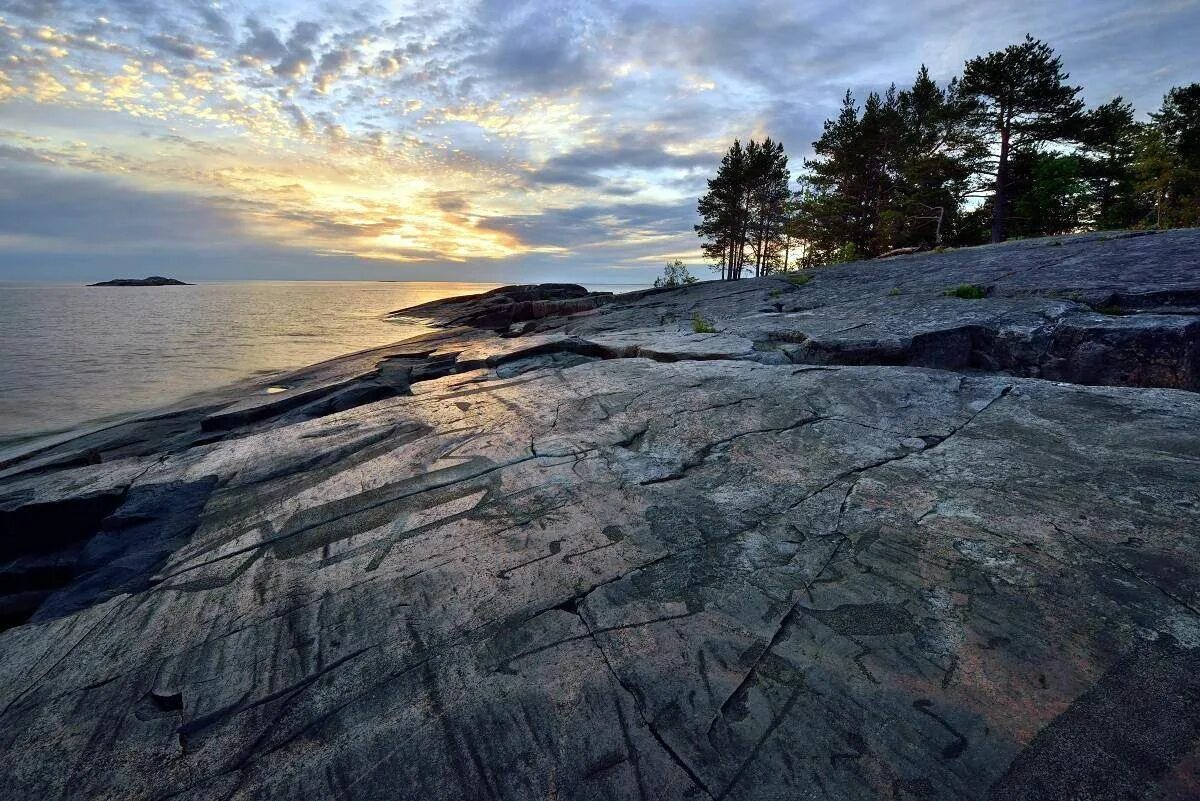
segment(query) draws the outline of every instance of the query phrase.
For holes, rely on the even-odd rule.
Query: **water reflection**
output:
[[[420,326],[386,321],[383,316],[390,311],[446,297],[485,291],[496,284],[435,282],[263,282],[208,283],[184,287],[114,288],[59,284],[0,284],[0,443],[169,403],[252,376],[292,369],[336,356],[401,340],[427,330]],[[591,286],[600,291],[626,291],[640,287],[631,285]]]
[[[327,282],[230,282],[181,287],[124,288],[18,284],[0,284],[0,440],[72,426],[83,422],[164,404],[244,378],[294,368],[357,350],[385,344],[420,333],[424,328],[383,321],[386,312],[439,298],[482,291],[496,285],[471,283]]]

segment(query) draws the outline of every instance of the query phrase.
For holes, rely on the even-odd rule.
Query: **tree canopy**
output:
[[[737,139],[725,155],[715,177],[708,181],[708,192],[698,200],[698,211],[702,221],[694,227],[703,240],[702,252],[717,263],[724,279],[740,279],[747,268],[752,268],[755,276],[768,274],[780,264],[785,251],[786,225],[792,193],[789,187],[790,174],[782,143],[767,138],[760,142],[750,140],[744,148]]]
[[[1079,126],[1083,102],[1076,97],[1082,88],[1067,85],[1068,74],[1063,70],[1061,61],[1050,46],[1027,35],[1024,42],[969,60],[965,65],[961,86],[968,123],[993,157],[985,160],[986,167],[977,167],[977,171],[988,178],[992,194],[991,242],[1002,242],[1006,237],[1011,182],[1009,172],[1014,154],[1034,152],[1047,142],[1069,139]]]
[[[1082,230],[1200,225],[1200,83],[1171,89],[1147,122],[1138,122],[1133,106],[1119,97],[1087,110],[1052,46],[1027,35],[1023,42],[966,61],[962,75],[940,85],[922,65],[909,85],[869,93],[862,104],[847,90],[837,117],[827,120],[792,189],[787,156],[780,141],[734,141],[698,203],[701,249],[725,279],[880,255],[893,250],[999,242],[1011,236],[1043,236]]]

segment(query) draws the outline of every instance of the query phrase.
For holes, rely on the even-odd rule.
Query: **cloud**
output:
[[[690,234],[695,220],[695,201],[669,204],[635,203],[620,203],[609,205],[591,204],[530,214],[491,217],[480,222],[479,227],[511,234],[528,246],[570,249],[599,246],[631,239],[642,239],[675,236],[684,231]]]
[[[313,131],[313,126],[311,121],[302,109],[294,103],[288,103],[283,106],[284,111],[290,116],[299,132],[306,135]]]
[[[585,20],[573,16],[557,3],[531,5],[507,17],[498,33],[474,61],[495,79],[519,90],[546,92],[579,86],[593,80],[597,75],[598,65],[591,51],[592,43]],[[491,17],[497,4],[483,4],[480,17]]]
[[[53,164],[52,159],[34,148],[17,146],[0,143],[0,161]]]
[[[228,19],[215,7],[202,0],[197,0],[195,7],[196,12],[200,17],[209,31],[226,40],[230,40],[234,35],[234,28]]]
[[[321,57],[313,83],[316,90],[321,93],[326,93],[334,81],[358,58],[358,54],[355,50],[347,48],[328,51]]]
[[[288,50],[274,30],[261,24],[257,19],[251,18],[245,22],[250,35],[240,46],[241,54],[263,61],[278,61],[287,55]]]
[[[319,26],[313,22],[298,22],[294,27],[285,47],[285,53],[273,68],[273,72],[278,76],[295,79],[303,76],[315,62],[315,56],[311,46],[315,43],[319,36],[320,30]]]
[[[98,280],[112,277],[168,274],[188,280],[259,277],[316,278],[337,274],[361,278],[395,276],[395,268],[351,256],[330,256],[262,241],[249,233],[235,209],[224,203],[175,192],[149,192],[103,176],[69,174],[60,170],[0,162],[0,279]],[[430,267],[414,275],[415,280],[432,279],[445,272],[443,266]]]
[[[212,51],[199,45],[181,39],[172,35],[164,34],[155,34],[146,38],[147,43],[159,50],[186,60],[192,60],[202,58],[210,58],[215,55]]]
[[[4,5],[4,11],[29,19],[36,20],[49,18],[61,9],[66,4],[59,0],[11,0]]]
[[[372,65],[365,65],[360,69],[365,74],[372,74],[384,78],[388,78],[396,74],[402,69],[408,58],[404,51],[400,49],[380,53]]]
[[[694,199],[731,139],[769,135],[786,143],[795,170],[848,87],[859,94],[910,80],[922,61],[944,82],[972,55],[1001,47],[1030,31],[1053,43],[1093,104],[1123,93],[1145,115],[1169,87],[1200,76],[1200,57],[1192,40],[1200,23],[1200,4],[1182,0],[1133,7],[1123,0],[1080,2],[915,0],[905,5],[869,0],[848,11],[834,0],[573,0],[478,0],[432,4],[305,0],[284,4],[258,0],[0,0],[0,115],[0,160],[6,181],[21,180],[43,215],[36,220],[10,199],[1,210],[6,247],[18,236],[46,258],[70,259],[93,234],[106,252],[140,259],[139,236],[165,253],[203,258],[192,231],[204,242],[233,242],[269,261],[286,257],[313,270],[360,269],[361,261],[328,254],[363,253],[396,270],[389,258],[420,258],[444,267],[443,278],[525,269],[567,278],[570,271],[636,267],[694,247]],[[14,170],[40,170],[44,186]]]
[[[444,212],[456,214],[461,214],[465,212],[469,209],[469,197],[466,193],[458,192],[437,192],[429,197],[434,207]]]
[[[60,170],[0,163],[0,236],[21,237],[44,243],[39,249],[49,253],[75,254],[81,257],[108,252],[200,250],[246,243],[251,240],[237,216],[216,204],[185,194],[141,190],[104,176],[66,173]],[[10,260],[21,255],[10,252],[4,255]]]
[[[668,169],[691,170],[712,165],[716,159],[713,153],[706,152],[686,153],[669,152],[663,139],[641,135],[625,134],[608,143],[595,146],[577,148],[547,160],[529,176],[532,183],[563,184],[580,187],[598,186],[606,182],[595,173],[623,169],[653,171]]]

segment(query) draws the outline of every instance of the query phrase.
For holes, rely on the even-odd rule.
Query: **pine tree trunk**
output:
[[[758,229],[758,249],[755,273],[756,277],[761,277],[765,268],[766,260],[766,213],[765,204],[760,204],[759,211],[760,219]]]
[[[1006,237],[1006,225],[1008,194],[1008,180],[1009,134],[1006,130],[1001,132],[1001,140],[993,204],[992,232],[991,240],[993,244],[1005,241]]]
[[[736,240],[736,255],[735,262],[736,268],[733,275],[734,280],[740,280],[745,262],[745,250],[749,237],[749,197],[743,197],[741,219]]]

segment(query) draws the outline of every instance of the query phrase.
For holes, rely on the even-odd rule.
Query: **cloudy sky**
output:
[[[1033,34],[1054,44],[1091,104],[1122,94],[1147,113],[1170,86],[1200,80],[1200,0],[1021,2],[954,0],[846,3],[839,0],[724,0],[484,2],[261,2],[244,0],[0,0],[0,280],[67,280],[161,273],[188,278],[357,278],[641,282],[673,257],[700,264],[692,227],[696,197],[731,138],[773,135],[799,162],[847,87],[861,92],[908,80],[922,62],[941,80],[958,73],[964,59]]]

